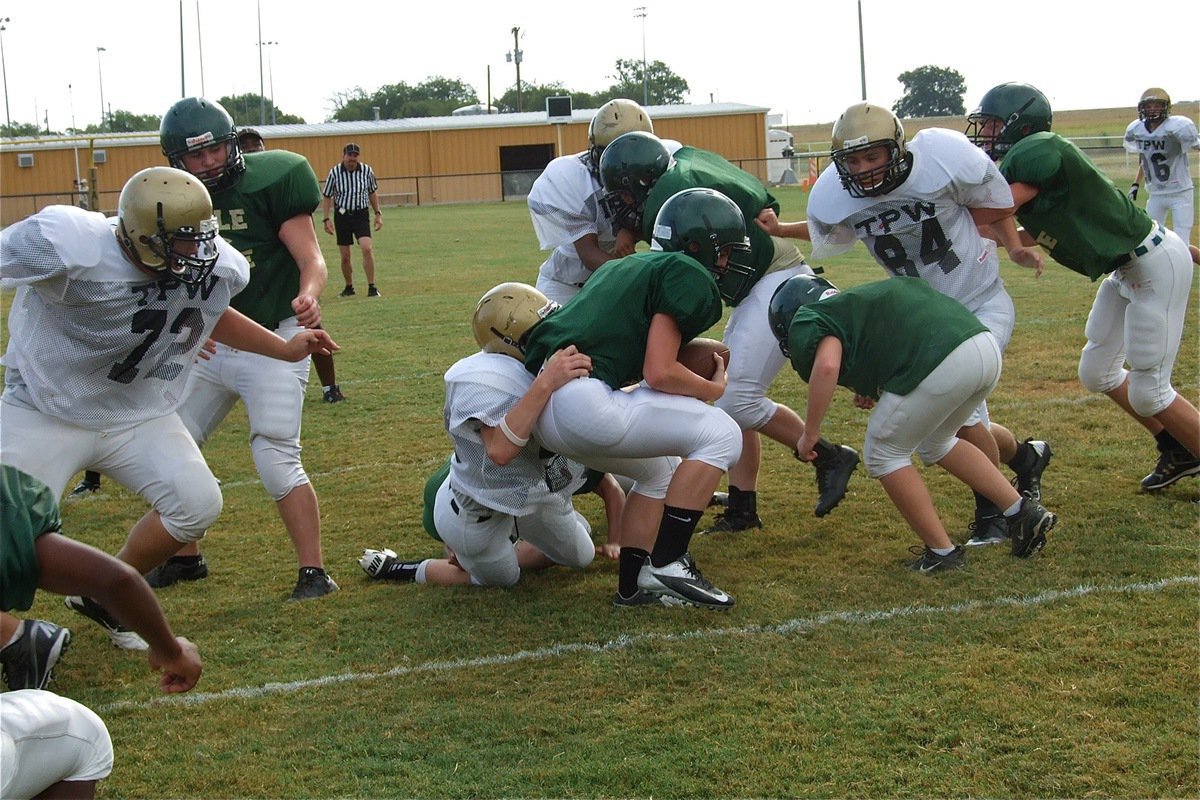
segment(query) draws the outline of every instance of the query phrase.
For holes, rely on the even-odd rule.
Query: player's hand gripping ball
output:
[[[728,370],[730,354],[729,348],[723,343],[713,339],[703,338],[695,338],[682,346],[678,355],[678,361],[693,372],[707,380],[711,380],[716,370],[716,363],[713,354],[719,354]]]

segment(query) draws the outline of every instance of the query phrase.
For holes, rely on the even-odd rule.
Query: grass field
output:
[[[99,710],[112,731],[118,763],[100,791],[104,797],[1196,797],[1200,790],[1197,741],[1198,483],[1191,479],[1154,496],[1136,491],[1155,459],[1152,441],[1107,399],[1087,394],[1075,377],[1083,326],[1096,286],[1053,263],[1041,279],[1006,262],[1003,269],[1019,318],[991,412],[1019,436],[1049,439],[1056,455],[1044,479],[1045,503],[1062,517],[1042,555],[1020,562],[998,547],[972,553],[962,572],[920,577],[902,567],[915,540],[877,484],[858,471],[845,502],[829,518],[815,519],[813,473],[779,446],[765,445],[758,501],[767,527],[755,533],[694,539],[693,550],[708,576],[739,601],[727,615],[682,609],[621,612],[607,604],[616,582],[615,563],[526,575],[513,590],[457,590],[369,583],[355,562],[363,547],[389,546],[407,557],[437,555],[438,547],[420,529],[421,487],[450,448],[441,423],[442,371],[473,348],[468,318],[477,297],[503,279],[534,281],[540,258],[523,203],[391,209],[376,241],[382,298],[337,299],[337,250],[322,236],[332,275],[324,307],[326,327],[343,348],[336,360],[347,403],[323,406],[314,372],[305,419],[305,464],[321,498],[326,563],[343,590],[318,602],[284,603],[295,577],[294,556],[271,504],[256,480],[239,408],[206,446],[206,456],[224,485],[225,511],[204,544],[212,576],[158,593],[176,630],[198,642],[206,671],[192,695],[163,700],[141,656],[115,651],[98,628],[64,610],[59,599],[41,594],[31,614],[73,626],[76,636],[53,687]],[[101,494],[64,503],[66,531],[112,553],[145,506],[107,480]],[[970,492],[934,468],[924,471],[947,525],[961,537],[972,514]],[[1194,401],[1199,393],[1195,284],[1175,385]],[[883,277],[862,248],[824,265],[832,281],[847,286]],[[829,438],[861,446],[866,418],[841,394],[825,429]],[[802,410],[805,394],[797,377],[784,373],[771,396]],[[784,219],[803,218],[806,194],[780,190]],[[603,537],[600,503],[588,496],[579,504]]]

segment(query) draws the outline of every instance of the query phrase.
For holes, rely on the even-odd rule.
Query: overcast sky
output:
[[[642,59],[644,30],[646,59],[663,61],[690,84],[689,102],[734,102],[768,107],[790,124],[828,122],[861,98],[857,0],[757,3],[704,0],[499,0],[354,0],[347,3],[294,0],[182,0],[186,93],[214,97],[260,91],[259,41],[279,42],[262,49],[263,92],[283,111],[320,123],[332,112],[334,95],[360,86],[369,93],[387,83],[418,83],[433,75],[461,79],[487,99],[489,67],[493,98],[515,83],[515,67],[504,58],[513,47],[512,27],[520,27],[523,82],[561,82],[574,90],[595,92],[610,85],[617,58]],[[1061,110],[1126,106],[1132,110],[1144,88],[1162,85],[1176,101],[1200,99],[1200,61],[1193,46],[1200,26],[1200,2],[1175,3],[1151,18],[1134,5],[1064,0],[1013,0],[983,4],[962,0],[862,0],[868,100],[888,107],[904,93],[898,74],[926,63],[958,70],[966,79],[968,111],[989,87],[1010,79],[1034,84]],[[100,117],[102,76],[104,102],[110,109],[161,115],[181,94],[179,0],[114,0],[100,4],[78,0],[9,1],[0,12],[9,17],[3,37],[9,115],[14,122],[48,121],[53,130],[97,123]],[[261,8],[261,39],[255,9]]]

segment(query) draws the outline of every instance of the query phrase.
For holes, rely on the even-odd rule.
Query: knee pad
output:
[[[696,460],[719,468],[727,472],[740,458],[742,446],[742,430],[728,414],[715,409],[716,413],[707,415],[706,424],[695,428],[699,440],[685,458],[691,460]]]
[[[1147,373],[1131,372],[1128,389],[1128,397],[1130,405],[1135,412],[1143,417],[1152,417],[1166,409],[1174,400],[1177,394],[1169,382],[1163,381],[1157,373]]]
[[[158,508],[163,526],[172,538],[182,543],[193,543],[203,538],[206,532],[217,520],[223,507],[223,497],[218,482],[207,469],[205,475],[180,476],[175,483],[173,500]]]
[[[251,441],[251,451],[259,475],[264,487],[273,500],[278,501],[287,496],[294,488],[309,482],[300,460],[300,448],[298,442],[272,439],[262,436],[254,436]]]
[[[912,466],[912,453],[896,446],[875,438],[868,433],[864,443],[864,465],[868,475],[872,478],[878,479],[906,466]]]
[[[742,430],[758,430],[769,422],[776,412],[777,404],[764,395],[760,389],[750,386],[741,386],[730,383],[722,397],[715,402],[715,406],[723,411],[733,419]]]
[[[1078,374],[1080,382],[1088,391],[1098,393],[1106,393],[1120,386],[1124,381],[1128,373],[1123,366],[1123,358],[1113,359],[1101,356],[1098,350],[1089,345],[1084,346],[1078,367]]]

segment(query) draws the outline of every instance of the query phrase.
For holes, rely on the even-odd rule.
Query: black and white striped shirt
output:
[[[346,170],[343,164],[339,163],[330,170],[323,191],[324,196],[332,198],[339,212],[349,213],[367,208],[369,203],[369,195],[377,190],[377,182],[371,167],[364,163],[360,163],[358,169],[351,171]]]

